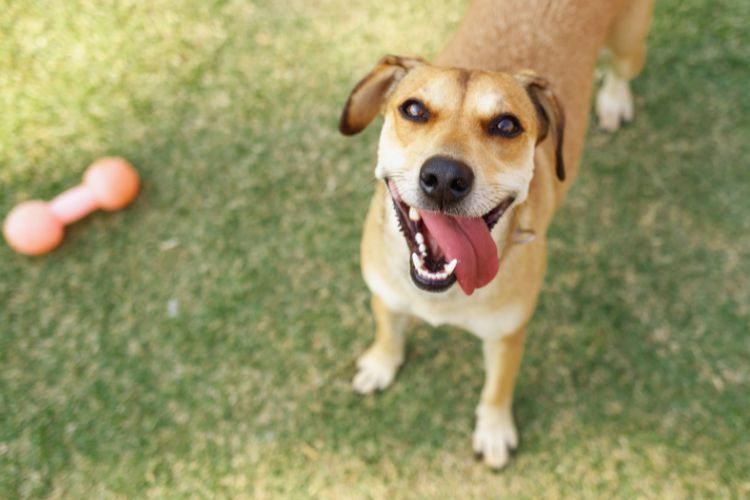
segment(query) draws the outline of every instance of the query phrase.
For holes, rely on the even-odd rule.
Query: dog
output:
[[[363,395],[389,387],[404,359],[404,331],[410,318],[417,317],[433,325],[449,324],[466,330],[482,339],[486,379],[476,411],[473,450],[490,468],[504,468],[519,440],[512,412],[513,391],[522,356],[526,327],[534,311],[546,268],[546,231],[577,172],[587,127],[594,72],[600,48],[609,52],[608,66],[595,105],[600,127],[610,132],[633,118],[633,100],[628,83],[642,70],[654,0],[614,0],[603,2],[576,0],[474,0],[454,36],[433,64],[414,57],[385,56],[352,90],[342,112],[339,128],[344,135],[356,134],[368,126],[379,113],[383,115],[375,173],[378,182],[365,223],[361,247],[361,272],[372,294],[372,308],[376,324],[375,341],[359,358],[352,388]]]

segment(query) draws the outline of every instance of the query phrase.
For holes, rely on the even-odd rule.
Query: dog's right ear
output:
[[[339,124],[339,131],[345,135],[353,135],[363,130],[373,120],[380,110],[385,99],[395,87],[400,80],[412,69],[426,63],[421,59],[388,55],[383,58],[353,89],[344,107]]]

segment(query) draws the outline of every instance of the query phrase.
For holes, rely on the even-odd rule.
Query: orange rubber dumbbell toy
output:
[[[3,231],[6,241],[18,253],[29,255],[40,255],[50,252],[60,244],[64,235],[64,227],[84,217],[97,209],[112,211],[122,209],[134,200],[139,190],[139,177],[137,171],[124,159],[117,157],[106,157],[98,160],[91,165],[84,174],[83,183],[64,192],[49,202],[37,200],[23,202],[10,211],[4,222]]]

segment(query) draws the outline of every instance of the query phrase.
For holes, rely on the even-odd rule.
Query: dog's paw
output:
[[[386,352],[379,348],[372,346],[357,360],[357,372],[353,380],[352,385],[355,392],[362,394],[369,394],[379,390],[383,390],[389,386],[393,381],[398,370],[403,361],[403,358]]]
[[[607,132],[613,132],[617,130],[621,123],[629,122],[633,119],[634,113],[634,107],[632,94],[627,80],[620,79],[609,71],[606,75],[602,86],[597,95],[596,104],[596,110],[600,128]]]
[[[476,412],[477,422],[473,437],[473,449],[476,456],[481,457],[488,466],[498,470],[504,467],[510,461],[511,451],[516,449],[518,445],[518,436],[510,408],[499,408],[480,404]]]

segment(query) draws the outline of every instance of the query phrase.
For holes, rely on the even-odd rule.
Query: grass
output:
[[[98,213],[69,228],[62,248],[45,258],[25,258],[0,245],[0,497],[218,497],[422,498],[511,496],[526,497],[750,497],[750,191],[749,4],[740,0],[661,0],[657,4],[646,71],[635,83],[638,120],[613,136],[590,131],[582,171],[551,231],[548,280],[532,323],[516,399],[522,446],[513,464],[501,474],[491,474],[471,459],[469,436],[482,376],[478,341],[453,329],[416,326],[410,335],[407,363],[394,387],[380,396],[361,399],[348,390],[355,356],[369,343],[373,326],[358,269],[359,234],[370,195],[377,126],[354,141],[336,134],[337,115],[351,85],[384,53],[435,55],[464,12],[465,2],[335,0],[90,2],[82,1],[6,2],[0,10],[0,215],[25,198],[49,198],[78,181],[85,166],[100,154],[123,154],[139,168],[145,185],[134,206],[115,215]]]

